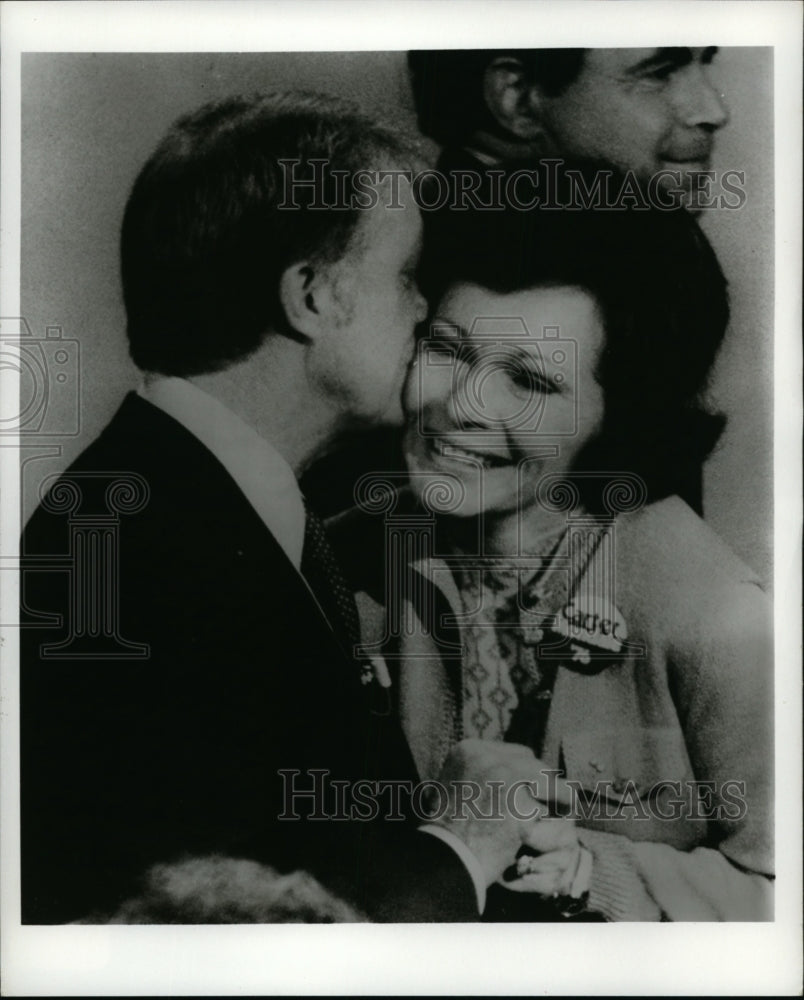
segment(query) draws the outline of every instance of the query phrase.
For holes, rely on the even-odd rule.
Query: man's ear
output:
[[[543,132],[539,108],[541,95],[538,87],[528,81],[527,75],[521,60],[514,57],[500,57],[493,60],[484,71],[483,86],[484,100],[491,114],[505,131],[521,140],[532,140],[538,138]]]
[[[308,339],[315,339],[321,331],[331,324],[331,317],[330,313],[332,296],[331,284],[325,272],[319,265],[306,261],[291,264],[281,275],[279,285],[279,297],[289,328]]]

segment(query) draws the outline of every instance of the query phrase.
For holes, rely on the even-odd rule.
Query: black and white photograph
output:
[[[3,9],[1,381],[3,714],[2,943],[6,995],[325,993],[801,994],[801,5],[796,3],[485,2],[5,3]]]

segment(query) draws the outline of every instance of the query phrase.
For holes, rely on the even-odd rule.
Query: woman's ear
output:
[[[300,261],[293,264],[282,273],[279,283],[279,293],[280,301],[288,326],[297,333],[308,339],[315,339],[327,325],[331,325],[330,309],[332,294],[329,282],[323,269],[319,266],[308,261]]]
[[[519,139],[530,141],[539,137],[544,132],[539,111],[541,94],[537,86],[529,82],[522,61],[513,57],[500,57],[493,60],[485,70],[483,81],[483,91],[485,103],[493,117],[505,131]]]

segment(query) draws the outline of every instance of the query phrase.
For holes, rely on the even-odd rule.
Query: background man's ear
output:
[[[288,325],[292,330],[306,338],[313,339],[332,321],[329,315],[332,294],[330,284],[322,270],[317,266],[306,261],[293,264],[282,273],[279,284],[279,297]]]
[[[543,131],[539,109],[541,95],[537,86],[529,82],[522,61],[513,57],[500,57],[493,60],[484,72],[483,85],[484,100],[491,114],[504,130],[519,139],[532,140],[539,137]]]

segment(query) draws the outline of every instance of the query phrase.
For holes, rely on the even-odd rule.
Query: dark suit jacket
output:
[[[22,914],[26,923],[59,923],[107,911],[136,892],[142,872],[153,862],[215,852],[258,860],[284,871],[302,867],[377,920],[463,920],[476,918],[472,881],[451,849],[406,821],[277,820],[284,809],[282,769],[301,771],[297,787],[310,787],[307,769],[324,768],[332,779],[415,780],[415,767],[396,718],[373,714],[355,664],[344,654],[297,572],[224,468],[186,429],[132,393],[102,434],[64,475],[24,530],[23,634],[21,676]],[[107,493],[110,482],[128,472],[147,485],[147,502]],[[94,550],[104,553],[104,575],[70,572]],[[147,645],[147,657],[122,658],[133,651],[122,642]],[[101,521],[110,504],[119,513]],[[309,801],[295,805],[303,815]]]

